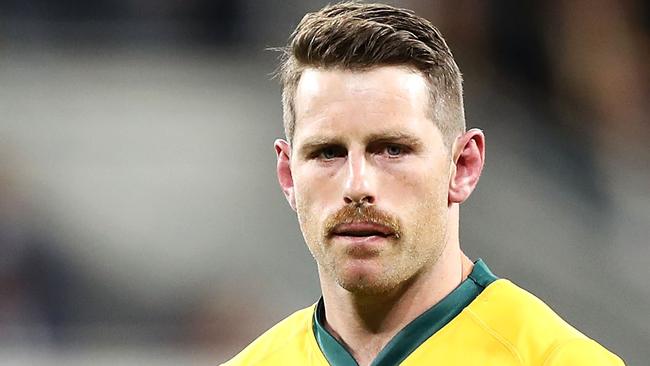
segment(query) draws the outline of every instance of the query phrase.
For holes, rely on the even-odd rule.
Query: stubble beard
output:
[[[390,217],[390,223],[384,223],[398,230],[399,235],[389,238],[391,242],[389,247],[377,253],[375,259],[379,264],[379,268],[369,272],[356,272],[352,275],[347,272],[348,261],[354,260],[348,254],[336,251],[327,232],[334,222],[346,220],[347,215],[341,215],[340,211],[329,216],[322,222],[318,222],[319,213],[309,213],[302,207],[298,206],[298,215],[304,238],[311,253],[318,265],[320,275],[336,282],[339,286],[353,294],[364,296],[374,296],[392,293],[414,280],[428,270],[437,262],[446,244],[446,207],[441,207],[425,199],[415,210],[415,224],[405,227],[392,215],[384,213]]]

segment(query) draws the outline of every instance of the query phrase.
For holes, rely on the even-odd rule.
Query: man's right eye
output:
[[[329,160],[344,156],[345,154],[345,150],[339,147],[332,146],[330,147],[326,147],[318,151],[318,152],[316,157],[322,160]]]

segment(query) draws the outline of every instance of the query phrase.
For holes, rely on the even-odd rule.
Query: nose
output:
[[[347,204],[370,205],[374,204],[376,199],[375,194],[374,179],[372,166],[368,162],[364,153],[353,154],[351,152],[348,154],[347,169],[348,170],[343,195],[344,202]]]

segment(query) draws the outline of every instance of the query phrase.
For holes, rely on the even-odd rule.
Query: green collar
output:
[[[439,302],[419,316],[400,331],[380,352],[370,366],[393,366],[399,364],[425,341],[448,323],[455,317],[481,293],[484,288],[497,279],[480,258],[475,263],[472,271],[467,279]],[[324,327],[325,317],[324,301],[321,297],[314,312],[313,331],[318,344],[329,364],[335,366],[358,366],[356,361],[340,342],[329,333]]]

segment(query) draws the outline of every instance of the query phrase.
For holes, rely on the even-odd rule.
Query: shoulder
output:
[[[300,352],[310,348],[304,343],[313,341],[312,322],[312,318],[314,310],[314,305],[310,307],[297,311],[268,330],[256,339],[233,358],[222,366],[248,365],[269,364],[275,364],[274,360],[298,359],[301,357]]]
[[[479,296],[466,309],[475,316],[480,318],[481,322],[486,326],[494,329],[498,329],[500,334],[509,339],[515,339],[520,338],[522,334],[529,334],[537,336],[549,334],[556,338],[568,338],[583,337],[581,333],[567,323],[543,302],[535,296],[505,279],[500,279],[487,286]]]
[[[620,358],[606,349],[596,342],[585,337],[581,339],[574,339],[560,343],[550,351],[545,359],[545,365],[551,366],[558,365],[610,366],[610,365],[623,366],[624,364]]]
[[[590,365],[623,365],[621,360],[596,342],[590,339],[566,322],[547,305],[537,297],[507,280],[501,279],[491,284],[466,308],[467,312],[478,325],[517,355],[524,364],[536,364],[553,365],[557,364]],[[601,364],[594,360],[602,360]],[[582,360],[580,364],[577,360]]]

